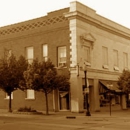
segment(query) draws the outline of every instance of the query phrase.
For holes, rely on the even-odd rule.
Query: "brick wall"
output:
[[[14,55],[18,57],[21,55],[26,55],[25,52],[25,47],[32,46],[34,47],[34,57],[39,59],[40,61],[42,58],[42,45],[44,44],[48,44],[49,57],[56,66],[57,66],[57,47],[60,46],[66,45],[67,47],[67,64],[69,67],[69,57],[70,59],[69,52],[70,45],[69,40],[70,40],[69,36],[70,34],[69,27],[69,21],[64,17],[63,13],[68,11],[68,7],[67,9],[65,9],[49,13],[48,14],[47,16],[32,20],[12,25],[5,27],[0,28],[0,58],[3,57],[4,53],[4,49],[11,49]],[[34,100],[29,100],[25,99],[25,92],[20,91],[16,91],[15,93],[14,91],[14,97],[12,101],[12,108],[14,109],[18,109],[19,107],[30,106],[35,109],[41,110],[45,110],[45,99],[43,94],[39,92],[36,92],[36,99]],[[8,100],[4,100],[5,94],[6,93],[1,93],[0,96],[0,108],[8,108]],[[53,101],[52,94],[50,94],[49,97],[49,109],[53,111]]]

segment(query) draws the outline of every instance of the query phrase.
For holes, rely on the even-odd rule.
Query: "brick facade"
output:
[[[64,17],[63,13],[68,11],[68,8],[49,13],[46,16],[21,23],[15,24],[0,28],[0,57],[3,57],[5,49],[8,50],[12,50],[12,51],[14,55],[19,57],[21,55],[26,56],[25,48],[31,46],[35,47],[34,48],[34,58],[38,58],[39,60],[43,60],[42,53],[42,45],[44,44],[48,44],[48,56],[56,67],[57,65],[57,51],[58,47],[62,46],[66,46],[67,48],[67,66],[69,66],[69,46],[70,44],[69,39],[70,41],[69,34],[70,34],[69,27],[69,20]],[[26,99],[26,92],[18,91],[13,92],[12,107],[14,109],[18,109],[18,108],[27,106],[39,110],[45,110],[45,102],[44,93],[36,92],[35,93],[35,98],[34,100],[30,99]],[[0,108],[8,108],[8,99],[3,99],[5,98],[5,93],[1,91],[0,95],[0,99],[4,100],[0,100]],[[51,111],[54,110],[53,103],[53,93],[51,93],[48,100],[49,100],[49,108]]]

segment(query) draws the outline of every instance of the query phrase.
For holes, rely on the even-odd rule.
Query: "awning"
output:
[[[60,92],[60,97],[65,97],[68,93],[69,92]]]
[[[99,81],[100,85],[100,88],[99,89],[100,93],[108,93],[106,92],[117,93],[118,94],[122,92],[119,88],[118,83],[117,85],[117,81],[105,80],[101,80]]]

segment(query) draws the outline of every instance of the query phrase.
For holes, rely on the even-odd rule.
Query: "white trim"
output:
[[[5,94],[5,98],[3,98],[9,100],[9,96],[6,92]],[[11,94],[11,99],[13,99],[13,91]]]
[[[26,94],[27,94],[25,99],[34,100],[35,98],[35,91],[31,89],[27,89]],[[28,93],[32,92],[31,93],[31,94]],[[33,91],[33,96],[32,94]]]

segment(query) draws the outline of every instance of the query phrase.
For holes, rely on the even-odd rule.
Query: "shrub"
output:
[[[22,107],[18,109],[18,112],[38,112],[30,107],[24,106],[26,107]]]

